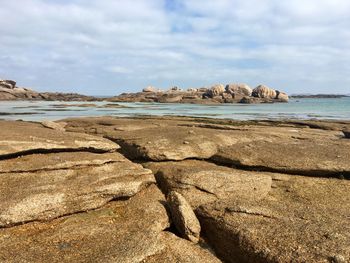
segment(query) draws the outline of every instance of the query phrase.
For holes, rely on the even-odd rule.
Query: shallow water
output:
[[[316,99],[293,99],[288,103],[260,104],[231,104],[209,105],[183,104],[136,103],[117,103],[127,107],[123,108],[103,108],[102,106],[109,103],[105,102],[68,102],[46,101],[10,101],[0,102],[0,119],[19,119],[33,121],[44,120],[42,119],[56,120],[71,117],[96,116],[118,116],[122,117],[142,115],[169,115],[203,117],[235,119],[240,120],[265,119],[335,119],[350,120],[350,97],[344,98]],[[88,104],[92,103],[100,107],[80,107],[74,106],[62,107],[63,105],[72,104]]]

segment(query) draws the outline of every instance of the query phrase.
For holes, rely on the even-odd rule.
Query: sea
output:
[[[344,97],[340,98],[305,98],[291,99],[289,103],[257,104],[226,104],[210,105],[188,104],[135,103],[115,103],[125,107],[120,108],[114,108],[104,107],[111,102],[72,102],[50,101],[0,101],[0,119],[23,120],[30,121],[57,120],[72,117],[101,116],[109,116],[124,117],[150,115],[157,116],[182,116],[201,117],[225,119],[246,120],[276,120],[295,119],[308,120],[312,119],[319,120],[350,120],[350,97]],[[79,107],[80,104],[94,104],[87,107]]]

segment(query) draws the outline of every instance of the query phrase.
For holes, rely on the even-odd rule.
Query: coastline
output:
[[[130,118],[96,117],[68,118],[53,122],[1,121],[0,175],[0,258],[16,261],[33,258],[46,263],[48,258],[68,258],[75,261],[93,260],[98,261],[116,258],[128,261],[156,262],[164,258],[184,262],[195,260],[210,262],[234,262],[233,258],[241,262],[261,261],[274,262],[300,261],[317,262],[350,258],[348,219],[350,208],[350,142],[341,131],[350,129],[350,121],[250,120],[245,121],[171,116],[139,116]],[[166,197],[175,191],[182,198],[174,200]],[[178,202],[187,207],[187,212],[178,208]],[[33,249],[26,249],[29,242]]]

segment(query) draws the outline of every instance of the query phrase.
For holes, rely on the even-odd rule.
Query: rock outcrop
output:
[[[215,84],[217,85],[213,85],[209,90],[208,88],[208,92],[207,94],[210,98],[214,98],[214,97],[222,95],[225,91],[225,89],[224,85],[220,84]]]
[[[209,88],[190,88],[185,91],[175,86],[164,92],[155,90],[148,87],[141,92],[135,93],[124,93],[118,96],[108,99],[109,101],[120,102],[149,102],[172,103],[187,103],[206,104],[229,103],[257,103],[288,102],[288,95],[282,92],[276,91],[265,86],[261,85],[254,89],[255,93],[247,84],[227,84],[226,87],[222,84],[218,84],[214,85]]]
[[[260,85],[253,89],[252,94],[253,97],[262,98],[275,99],[277,96],[277,92],[275,90],[268,87],[264,85]]]
[[[227,262],[348,262],[350,258],[350,229],[348,225],[350,206],[350,168],[349,164],[350,142],[341,132],[350,128],[350,123],[325,121],[241,121],[176,117],[113,118],[109,117],[68,119],[56,122],[37,123],[18,121],[0,121],[0,258],[0,262]]]
[[[272,89],[264,85],[258,85],[252,92],[252,96],[258,98],[272,99],[277,100],[281,102],[288,102],[289,99],[287,94],[283,92],[281,92],[277,90]]]
[[[168,216],[165,197],[155,184],[155,179],[153,173],[139,164],[133,163],[117,152],[118,145],[100,137],[78,133],[72,133],[59,129],[51,123],[47,124],[23,122],[2,121],[0,134],[2,138],[0,156],[0,262],[158,262],[166,258],[170,262],[221,262],[214,255],[200,246],[176,236],[168,231],[171,221]],[[60,123],[56,123],[60,127],[64,126]]]
[[[62,93],[44,92],[40,93],[33,90],[27,88],[17,87],[15,81],[11,80],[0,80],[0,101],[5,100],[37,100],[60,101],[99,101],[103,99],[91,96],[87,96],[75,93]]]
[[[246,84],[236,84],[232,83],[234,84],[227,84],[225,88],[226,92],[230,94],[235,96],[239,95],[246,96],[251,96],[252,94],[252,89]]]
[[[157,92],[158,91],[155,87],[151,86],[149,86],[145,88],[141,91],[146,92]]]
[[[0,80],[0,86],[1,88],[12,89],[16,88],[16,82],[12,80]]]

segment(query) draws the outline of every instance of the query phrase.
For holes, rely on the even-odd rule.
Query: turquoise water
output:
[[[293,99],[288,103],[262,104],[231,104],[209,105],[181,104],[138,103],[117,103],[127,107],[123,108],[102,108],[108,102],[60,102],[36,101],[32,102],[26,101],[12,101],[0,102],[0,119],[18,119],[34,121],[46,119],[55,120],[71,117],[96,116],[118,116],[123,117],[141,115],[172,115],[201,117],[222,118],[242,120],[261,119],[335,119],[350,120],[350,96],[345,98],[325,99]],[[93,103],[100,107],[75,107],[77,106],[62,107],[56,106],[62,104],[88,104]]]

